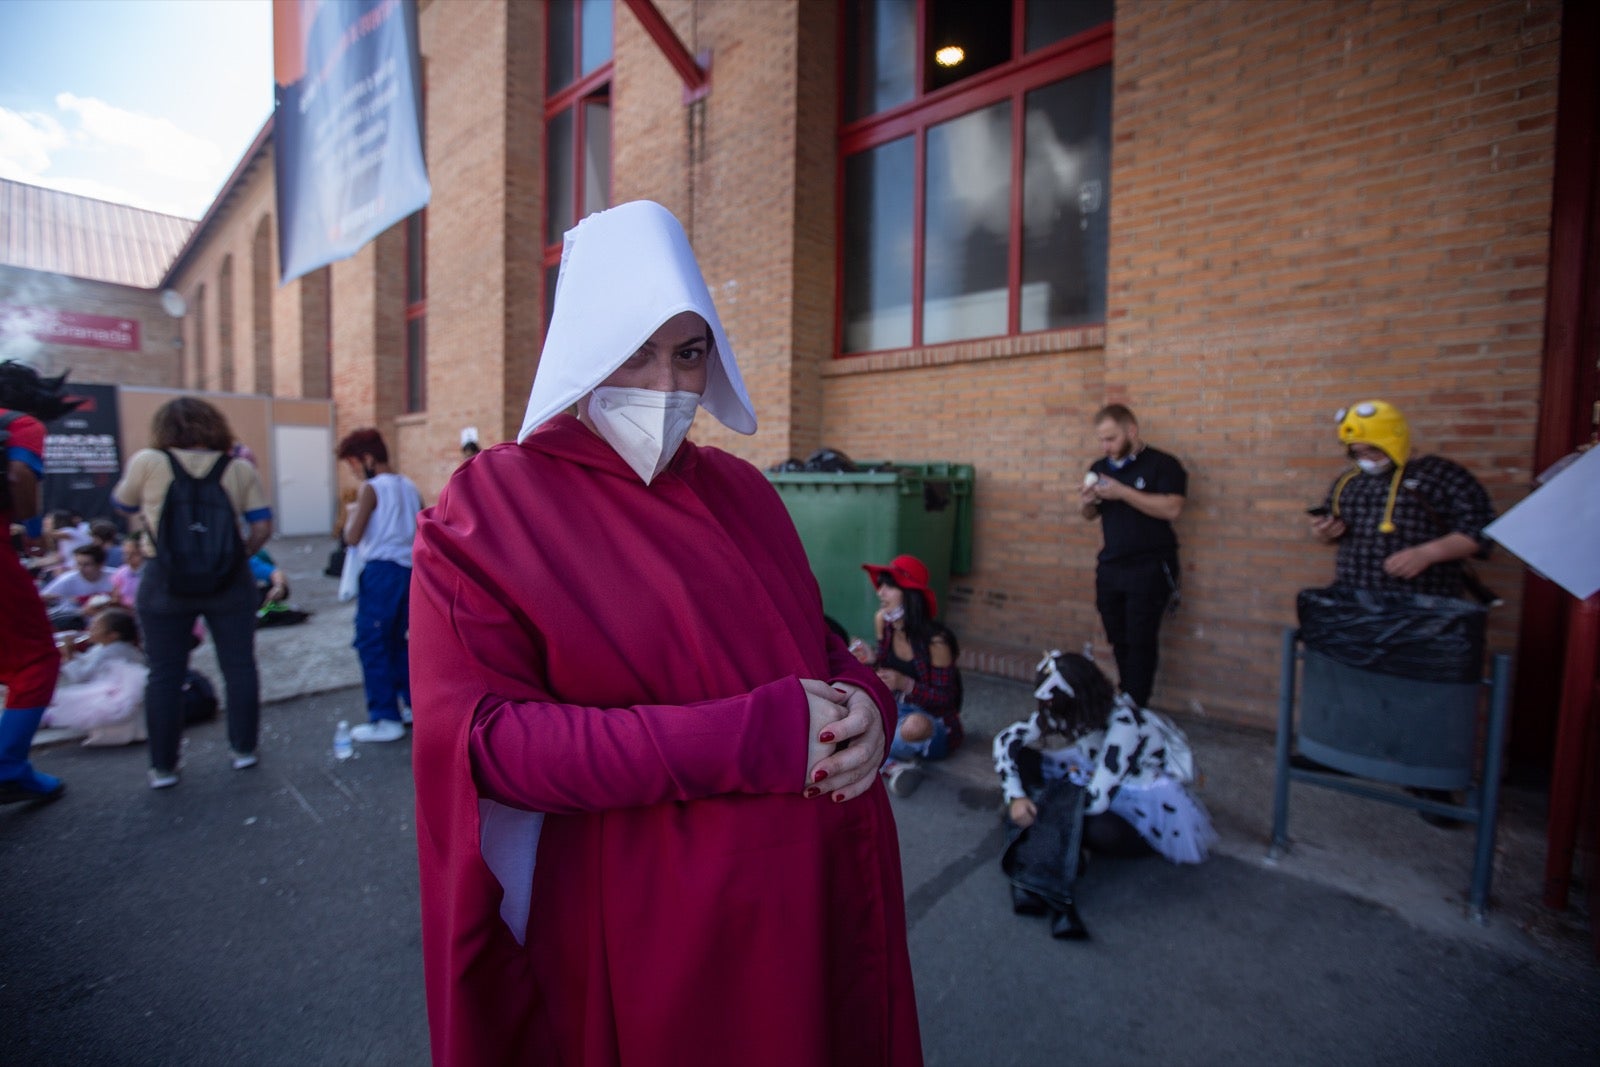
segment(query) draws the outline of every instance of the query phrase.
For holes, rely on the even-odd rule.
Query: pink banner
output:
[[[124,351],[140,351],[140,323],[137,319],[101,316],[46,308],[0,305],[0,338],[21,335],[42,343],[70,345]]]

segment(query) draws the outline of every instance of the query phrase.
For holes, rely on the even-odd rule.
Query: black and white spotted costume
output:
[[[1039,791],[1024,782],[1018,751],[1025,747],[1037,750],[1045,782],[1066,777],[1084,787],[1084,815],[1091,816],[1110,811],[1130,823],[1153,848],[1174,863],[1200,863],[1217,837],[1203,806],[1189,795],[1184,783],[1168,773],[1169,735],[1153,714],[1137,707],[1126,694],[1118,696],[1105,730],[1092,731],[1071,740],[1042,726],[1042,711],[1004,728],[994,739],[993,756],[1006,804]]]

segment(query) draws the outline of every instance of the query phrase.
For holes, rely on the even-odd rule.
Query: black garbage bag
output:
[[[1454,598],[1354,589],[1338,585],[1326,588],[1301,590],[1297,599],[1300,636],[1306,647],[1347,666],[1419,681],[1475,684],[1482,676],[1487,610],[1482,606]]]
[[[804,470],[808,472],[852,473],[856,471],[856,466],[847,454],[835,449],[825,447],[815,451],[808,456],[803,466]]]

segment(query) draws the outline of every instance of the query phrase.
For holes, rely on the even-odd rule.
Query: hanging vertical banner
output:
[[[282,283],[349,256],[385,229],[426,206],[431,194],[422,151],[421,87],[415,0],[273,0],[275,82],[274,149]]]
[[[86,399],[77,409],[46,423],[45,474],[41,487],[44,510],[71,509],[87,519],[116,517],[118,513],[110,501],[111,492],[121,472],[117,386],[68,383],[67,396]]]

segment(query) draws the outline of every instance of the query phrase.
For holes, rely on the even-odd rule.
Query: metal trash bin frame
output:
[[[1289,764],[1295,724],[1297,665],[1303,658],[1298,629],[1287,628],[1283,638],[1278,729],[1276,735],[1273,827],[1268,859],[1275,860],[1289,849],[1288,812],[1290,782],[1298,782],[1467,822],[1477,828],[1474,861],[1469,893],[1469,915],[1476,923],[1485,923],[1491,881],[1504,745],[1511,695],[1511,656],[1500,652],[1492,657],[1490,676],[1480,682],[1490,694],[1486,739],[1474,780],[1463,805],[1445,804],[1382,786],[1395,784],[1385,779],[1362,779],[1359,760],[1349,776],[1294,767]]]

